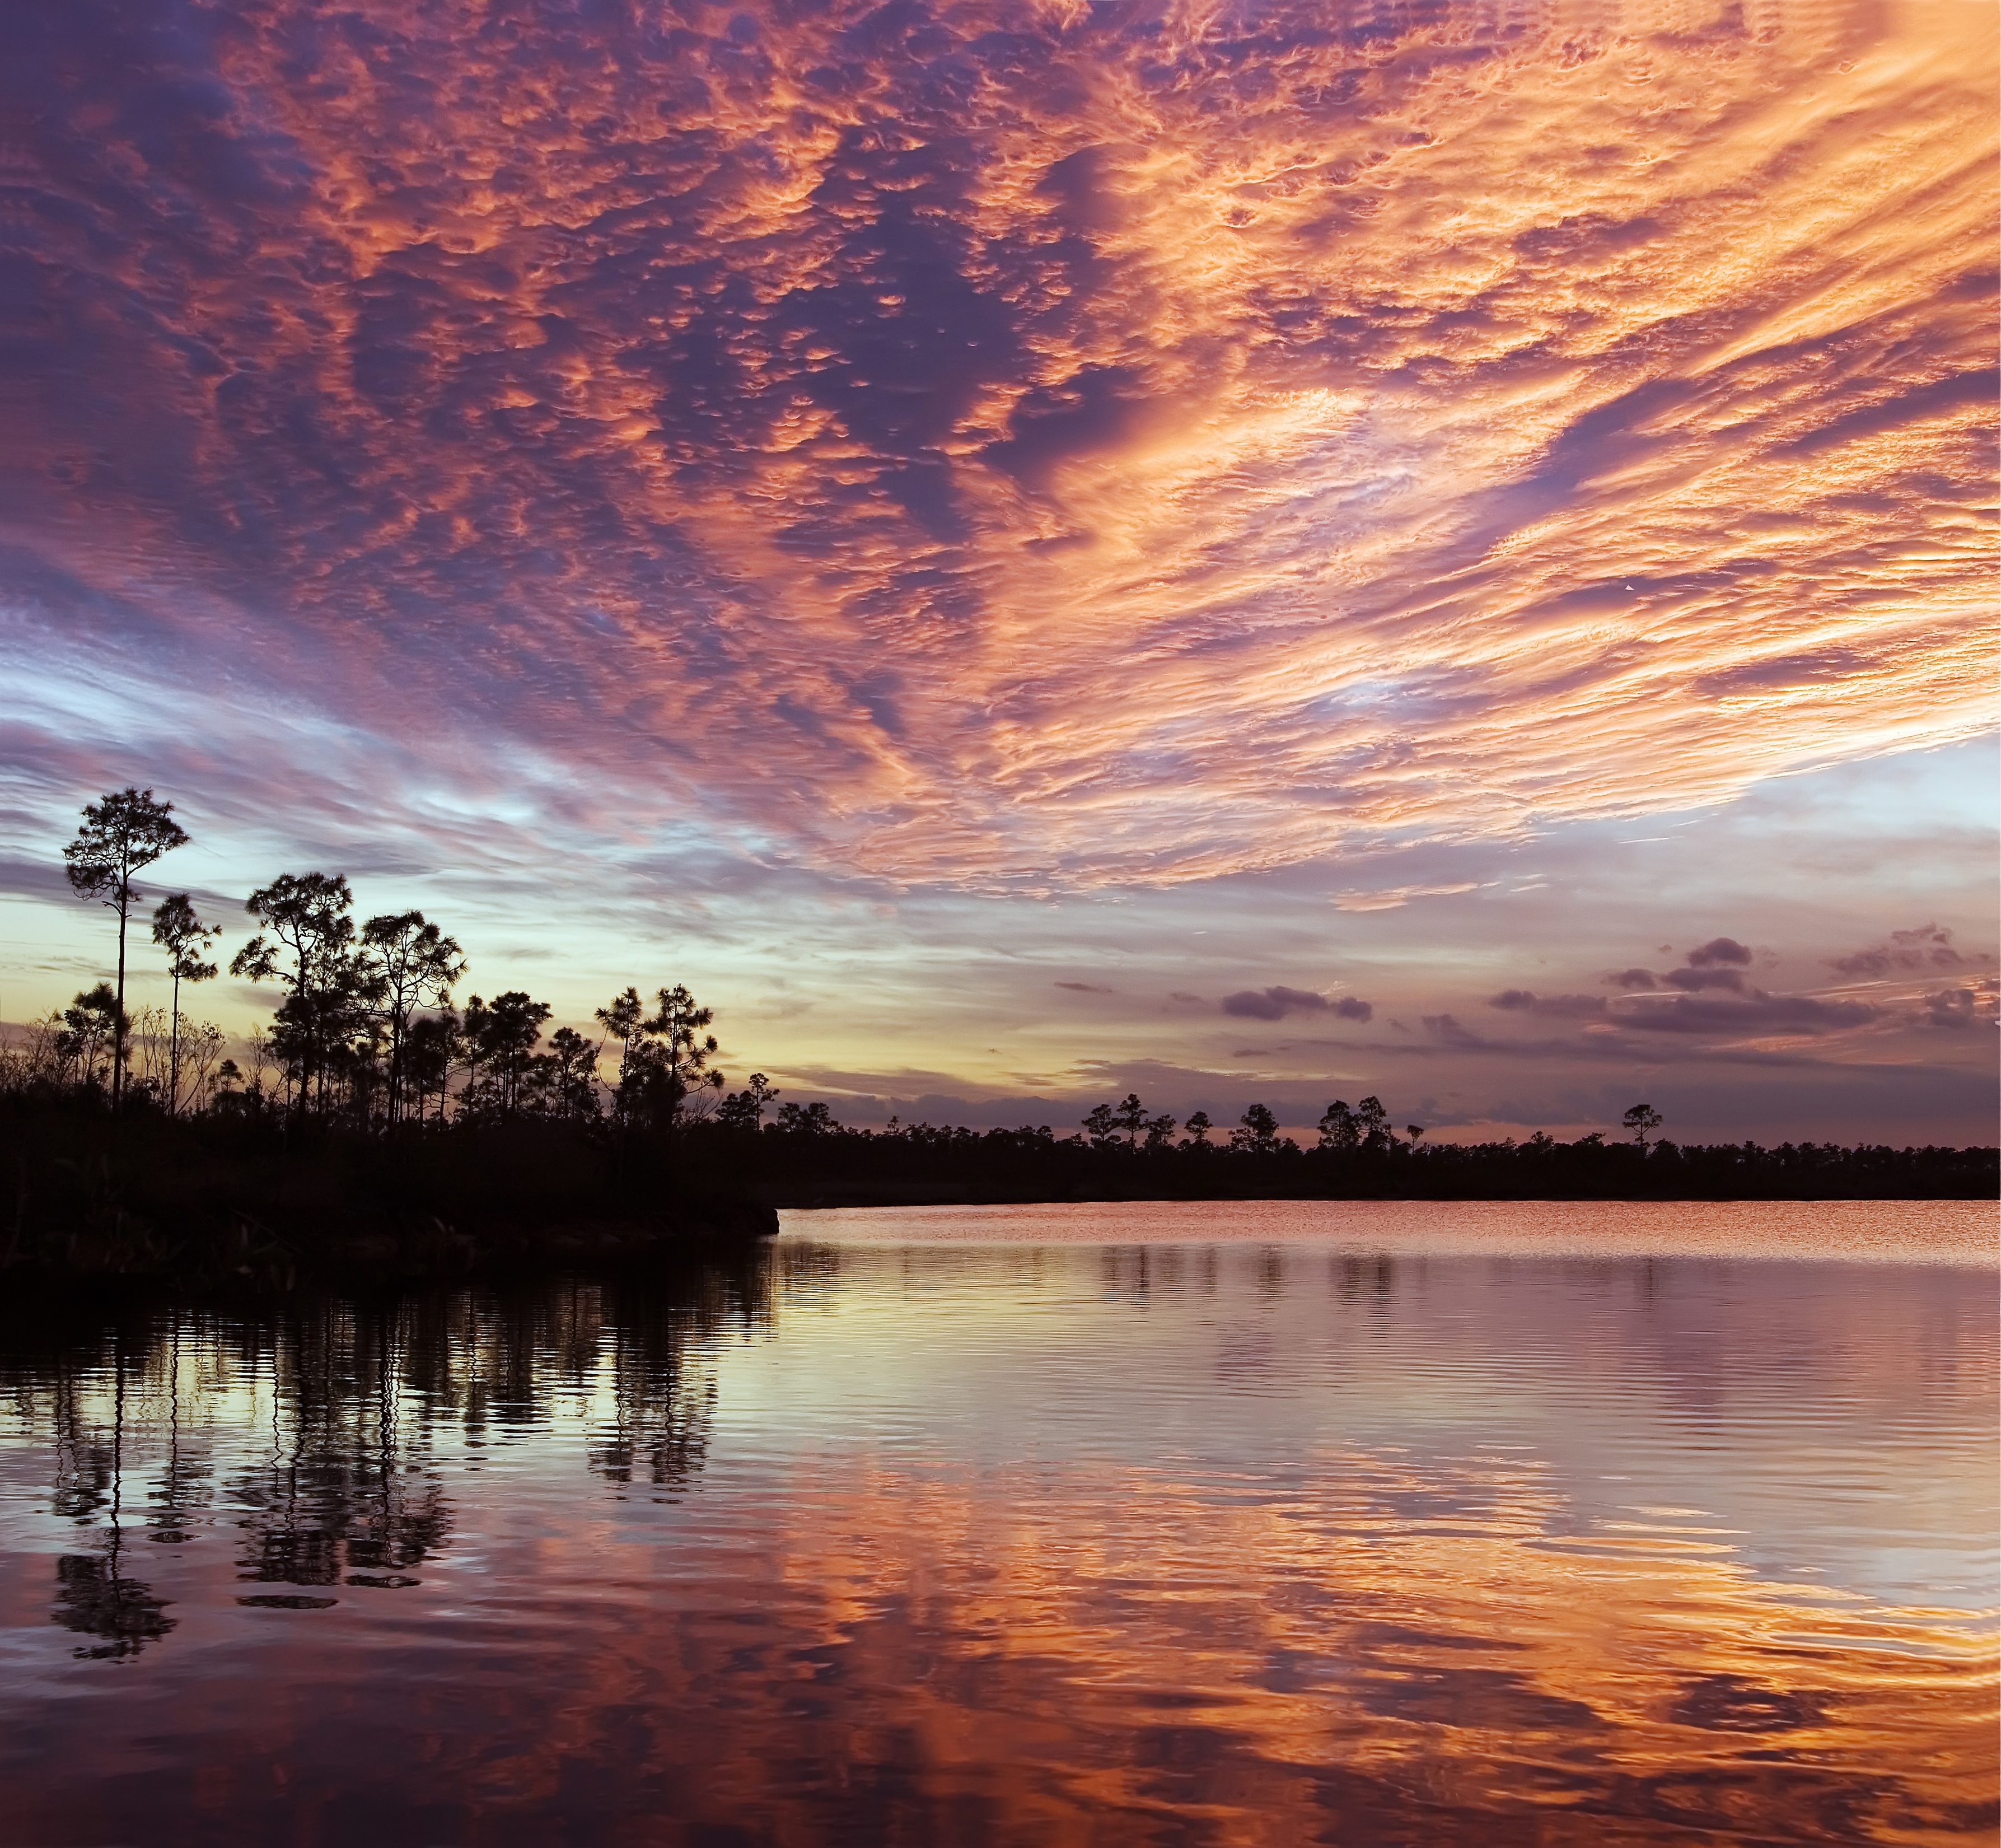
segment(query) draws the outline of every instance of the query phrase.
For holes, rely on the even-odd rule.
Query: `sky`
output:
[[[714,1005],[732,1082],[754,1067],[844,1119],[1052,1123],[1134,1088],[1154,1108],[1231,1121],[1255,1098],[1296,1126],[1366,1093],[1441,1137],[1581,1133],[1651,1101],[1679,1137],[1993,1141],[1996,1133],[1996,19],[1975,0],[1033,4],[185,4],[75,3],[12,23],[0,81],[27,128],[9,220],[0,520],[0,1018],[27,1020],[109,969],[110,923],[68,896],[59,858],[82,801],[130,783],[171,799],[195,840],[154,872],[244,936],[243,896],[281,871],[345,871],[364,913],[422,906],[471,952],[468,990],[526,987],[579,1023],[619,987],[685,981]],[[271,997],[223,978],[194,1007],[242,1032]],[[166,995],[141,952],[136,998]]]

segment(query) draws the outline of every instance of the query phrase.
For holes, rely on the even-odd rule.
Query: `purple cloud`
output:
[[[1531,1012],[1540,1014],[1568,1018],[1589,1018],[1604,1014],[1608,1007],[1603,997],[1577,994],[1540,997],[1525,989],[1507,989],[1489,998],[1488,1006],[1502,1011]]]
[[[1996,1014],[1996,984],[1991,980],[1939,990],[1924,996],[1923,1011],[1912,1018],[1919,1025],[1962,1032],[1982,1024],[1992,1024]]]
[[[1893,931],[1884,941],[1845,956],[1829,959],[1829,966],[1838,973],[1853,977],[1879,979],[1898,973],[1924,969],[1951,969],[1991,960],[1985,956],[1968,957],[1954,945],[1953,931],[1929,923],[1916,929]]]
[[[1276,1021],[1293,1012],[1330,1012],[1337,1018],[1366,1023],[1373,1016],[1372,1004],[1351,996],[1333,1000],[1317,992],[1275,985],[1262,990],[1241,990],[1226,997],[1221,1004],[1223,1012],[1232,1017]]]
[[[1862,1025],[1877,1018],[1879,1010],[1864,1003],[1844,1001],[1828,1001],[1807,996],[1774,996],[1755,990],[1742,1000],[1724,1001],[1686,994],[1637,1001],[1617,1017],[1620,1025],[1644,1032],[1738,1035],[1777,1032],[1814,1034]]]
[[[1717,989],[1742,992],[1745,987],[1742,975],[1734,969],[1696,966],[1674,969],[1660,978],[1665,985],[1686,993]]]

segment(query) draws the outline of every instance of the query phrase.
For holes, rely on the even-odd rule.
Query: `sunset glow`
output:
[[[3,1017],[21,1021],[102,973],[99,924],[63,895],[54,848],[99,788],[152,785],[197,837],[162,877],[207,892],[235,931],[245,890],[284,867],[347,870],[367,907],[422,903],[465,939],[478,985],[527,984],[579,1020],[624,981],[690,980],[719,1006],[733,1077],[754,1065],[846,1115],[1046,1120],[1130,1084],[1181,1112],[1374,1091],[1444,1135],[1602,1126],[1655,1092],[1679,1133],[1992,1140],[1996,23],[1991,7],[1794,0],[1498,0],[512,9],[271,4],[41,9],[14,58],[33,110],[18,239],[0,638],[9,681]]]

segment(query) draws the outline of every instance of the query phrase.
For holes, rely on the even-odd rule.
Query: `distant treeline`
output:
[[[1568,1143],[1538,1133],[1524,1140],[1463,1144],[1352,1135],[1336,1102],[1313,1147],[1277,1135],[1268,1112],[1255,1105],[1227,1142],[1190,1139],[1152,1147],[1101,1136],[1056,1136],[1048,1127],[980,1131],[917,1125],[876,1131],[768,1125],[758,1136],[715,1136],[713,1161],[756,1176],[761,1195],[782,1205],[809,1206],[1108,1199],[1979,1199],[2001,1192],[2001,1150],[1802,1143],[1680,1146],[1670,1140],[1610,1140],[1597,1133]]]
[[[877,1130],[840,1125],[824,1102],[785,1102],[762,1073],[729,1090],[708,1008],[680,984],[656,989],[650,1003],[629,986],[593,1013],[594,1032],[548,1025],[552,1008],[519,990],[454,1001],[468,965],[457,941],[415,910],[357,921],[346,879],[321,872],[282,875],[246,901],[257,928],[229,962],[234,973],[280,987],[273,1018],[228,1056],[220,1031],[183,1014],[181,991],[219,973],[206,954],[218,933],[184,894],[168,894],[150,914],[175,987],[170,1008],[126,1011],[127,934],[139,871],[188,838],[149,790],[126,789],[89,806],[65,858],[71,886],[118,917],[117,984],[102,982],[0,1050],[0,1183],[11,1196],[0,1266],[277,1278],[369,1253],[395,1266],[447,1269],[556,1237],[587,1244],[770,1231],[774,1206],[1155,1199],[1982,1198],[1998,1191],[1996,1150],[1797,1144],[1684,1147],[1655,1137],[1662,1119],[1644,1102],[1624,1113],[1623,1136],[1458,1145],[1426,1141],[1422,1125],[1395,1126],[1377,1098],[1329,1102],[1303,1148],[1256,1101],[1230,1127],[1150,1111],[1136,1094],[1093,1106],[1067,1135],[1046,1126],[983,1131],[893,1122]]]

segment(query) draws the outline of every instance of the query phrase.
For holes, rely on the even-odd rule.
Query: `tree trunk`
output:
[[[126,934],[130,896],[128,882],[121,882],[117,908],[119,921],[117,993],[117,1018],[114,1022],[113,1105],[114,1114],[121,1108],[125,1048]]]
[[[172,997],[172,1015],[170,1041],[169,1101],[169,1113],[170,1117],[177,1115],[178,1085],[178,1046],[179,1022],[178,994],[180,979],[179,957],[177,954],[175,964]]]
[[[400,1120],[402,1112],[403,1020],[400,1006],[392,1004],[392,1035],[386,1113],[390,1128],[394,1129]]]

